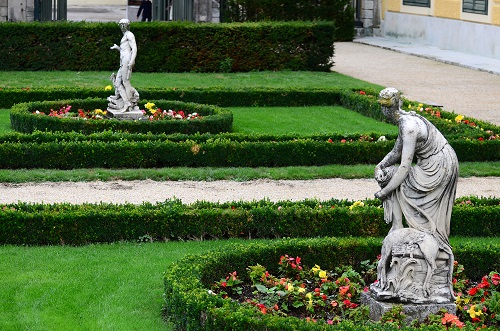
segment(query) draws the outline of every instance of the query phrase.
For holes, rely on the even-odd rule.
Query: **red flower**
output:
[[[329,143],[333,143],[333,141],[330,137],[328,140]]]
[[[359,93],[361,95],[366,95],[366,92],[365,92],[361,90]]]
[[[359,305],[355,303],[353,303],[349,300],[347,299],[343,301],[343,304],[348,308],[355,308]]]
[[[480,141],[484,141],[484,139],[485,138],[481,137],[477,139]]]
[[[224,287],[228,286],[227,285],[227,282],[221,282],[221,286]]]
[[[468,291],[468,294],[472,296],[473,296],[477,293],[478,289],[479,288],[475,287],[471,289]]]

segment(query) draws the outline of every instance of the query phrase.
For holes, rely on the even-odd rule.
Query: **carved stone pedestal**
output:
[[[107,112],[108,117],[120,120],[138,120],[144,117],[144,115],[142,111],[138,109],[138,108],[131,111],[123,112],[117,111],[119,110],[109,109],[108,107]]]
[[[403,304],[403,312],[407,317],[405,321],[408,326],[413,320],[417,320],[423,322],[428,315],[438,313],[442,308],[452,314],[456,314],[456,305],[453,303],[445,303],[443,304],[432,303],[428,304]],[[368,292],[361,293],[361,303],[370,307],[370,319],[374,321],[379,321],[384,313],[390,310],[393,306],[402,303],[394,303],[383,301],[378,301],[373,298],[372,294]]]

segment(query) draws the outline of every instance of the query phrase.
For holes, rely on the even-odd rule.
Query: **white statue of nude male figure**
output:
[[[120,28],[123,33],[123,36],[120,42],[120,46],[115,44],[109,49],[115,49],[120,51],[120,67],[117,74],[111,74],[111,79],[115,88],[115,95],[108,97],[108,110],[120,113],[132,111],[136,108],[139,99],[139,95],[135,88],[132,87],[130,83],[130,79],[135,60],[137,53],[137,48],[134,34],[129,31],[130,22],[126,19],[121,19],[119,23]]]

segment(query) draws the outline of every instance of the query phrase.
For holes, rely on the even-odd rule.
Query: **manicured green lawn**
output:
[[[162,296],[163,291],[162,274],[171,263],[189,254],[201,254],[212,249],[223,249],[232,243],[240,243],[244,240],[214,241],[197,242],[133,243],[98,244],[79,247],[56,246],[40,247],[0,246],[0,330],[64,331],[113,330],[174,330],[171,326],[165,324],[161,318]],[[452,245],[469,242],[500,245],[500,238],[449,238]],[[306,263],[314,264],[314,260]]]
[[[277,88],[298,87],[333,88],[333,87],[366,89],[371,88],[381,90],[381,86],[333,72],[307,72],[285,71],[274,72],[267,71],[263,72],[235,73],[145,73],[133,72],[131,80],[132,85],[137,88],[158,87],[175,87],[179,88],[192,87],[211,87],[215,86],[236,88],[255,87],[273,87]],[[0,71],[0,88],[12,87],[23,88],[35,88],[55,86],[104,87],[111,84],[109,79],[111,72],[83,72],[61,71],[19,72],[11,71]]]
[[[357,132],[361,133],[378,132],[384,134],[397,134],[398,130],[395,125],[377,121],[371,118],[366,117],[348,109],[336,106],[313,107],[231,107],[234,117],[233,128],[234,132],[250,134],[258,133],[277,134],[285,134],[296,133],[304,135],[312,134],[340,132],[349,133]]]

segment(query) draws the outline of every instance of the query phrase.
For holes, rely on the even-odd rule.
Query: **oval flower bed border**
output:
[[[85,111],[99,109],[107,105],[106,99],[87,98],[89,99],[82,99],[21,103],[12,107],[10,116],[13,129],[23,133],[31,133],[37,130],[42,131],[65,132],[79,132],[87,134],[108,131],[120,131],[132,133],[151,133],[156,134],[163,133],[167,134],[176,133],[192,134],[197,133],[220,133],[232,131],[233,116],[231,111],[217,106],[166,100],[156,100],[142,101],[141,106],[150,102],[164,110],[182,110],[186,113],[198,113],[200,117],[190,120],[182,119],[152,120],[123,121],[111,119],[100,119],[66,118],[44,115],[49,113],[51,109],[60,109],[70,105],[73,112],[78,113],[79,108]]]
[[[243,306],[238,303],[213,295],[209,289],[213,282],[235,271],[240,275],[246,275],[246,268],[250,265],[260,264],[268,266],[275,265],[275,261],[282,255],[300,256],[305,260],[321,265],[325,270],[331,270],[338,266],[347,265],[355,266],[365,260],[373,260],[381,250],[381,238],[317,238],[313,239],[291,239],[234,245],[227,248],[223,251],[215,251],[202,255],[191,255],[171,265],[164,275],[165,294],[164,316],[175,325],[175,329],[186,330],[284,330],[397,330],[397,327],[388,325],[356,325],[348,320],[336,325],[328,325],[323,322],[313,323],[294,317],[281,317],[263,314],[254,309]],[[484,248],[469,244],[454,248],[455,256],[464,262],[472,258],[488,258],[491,262],[492,254],[499,260],[500,252],[498,247],[482,252]],[[486,273],[490,270],[474,270],[475,273]],[[498,267],[498,263],[488,266],[492,268]],[[423,326],[417,330],[426,330]]]

